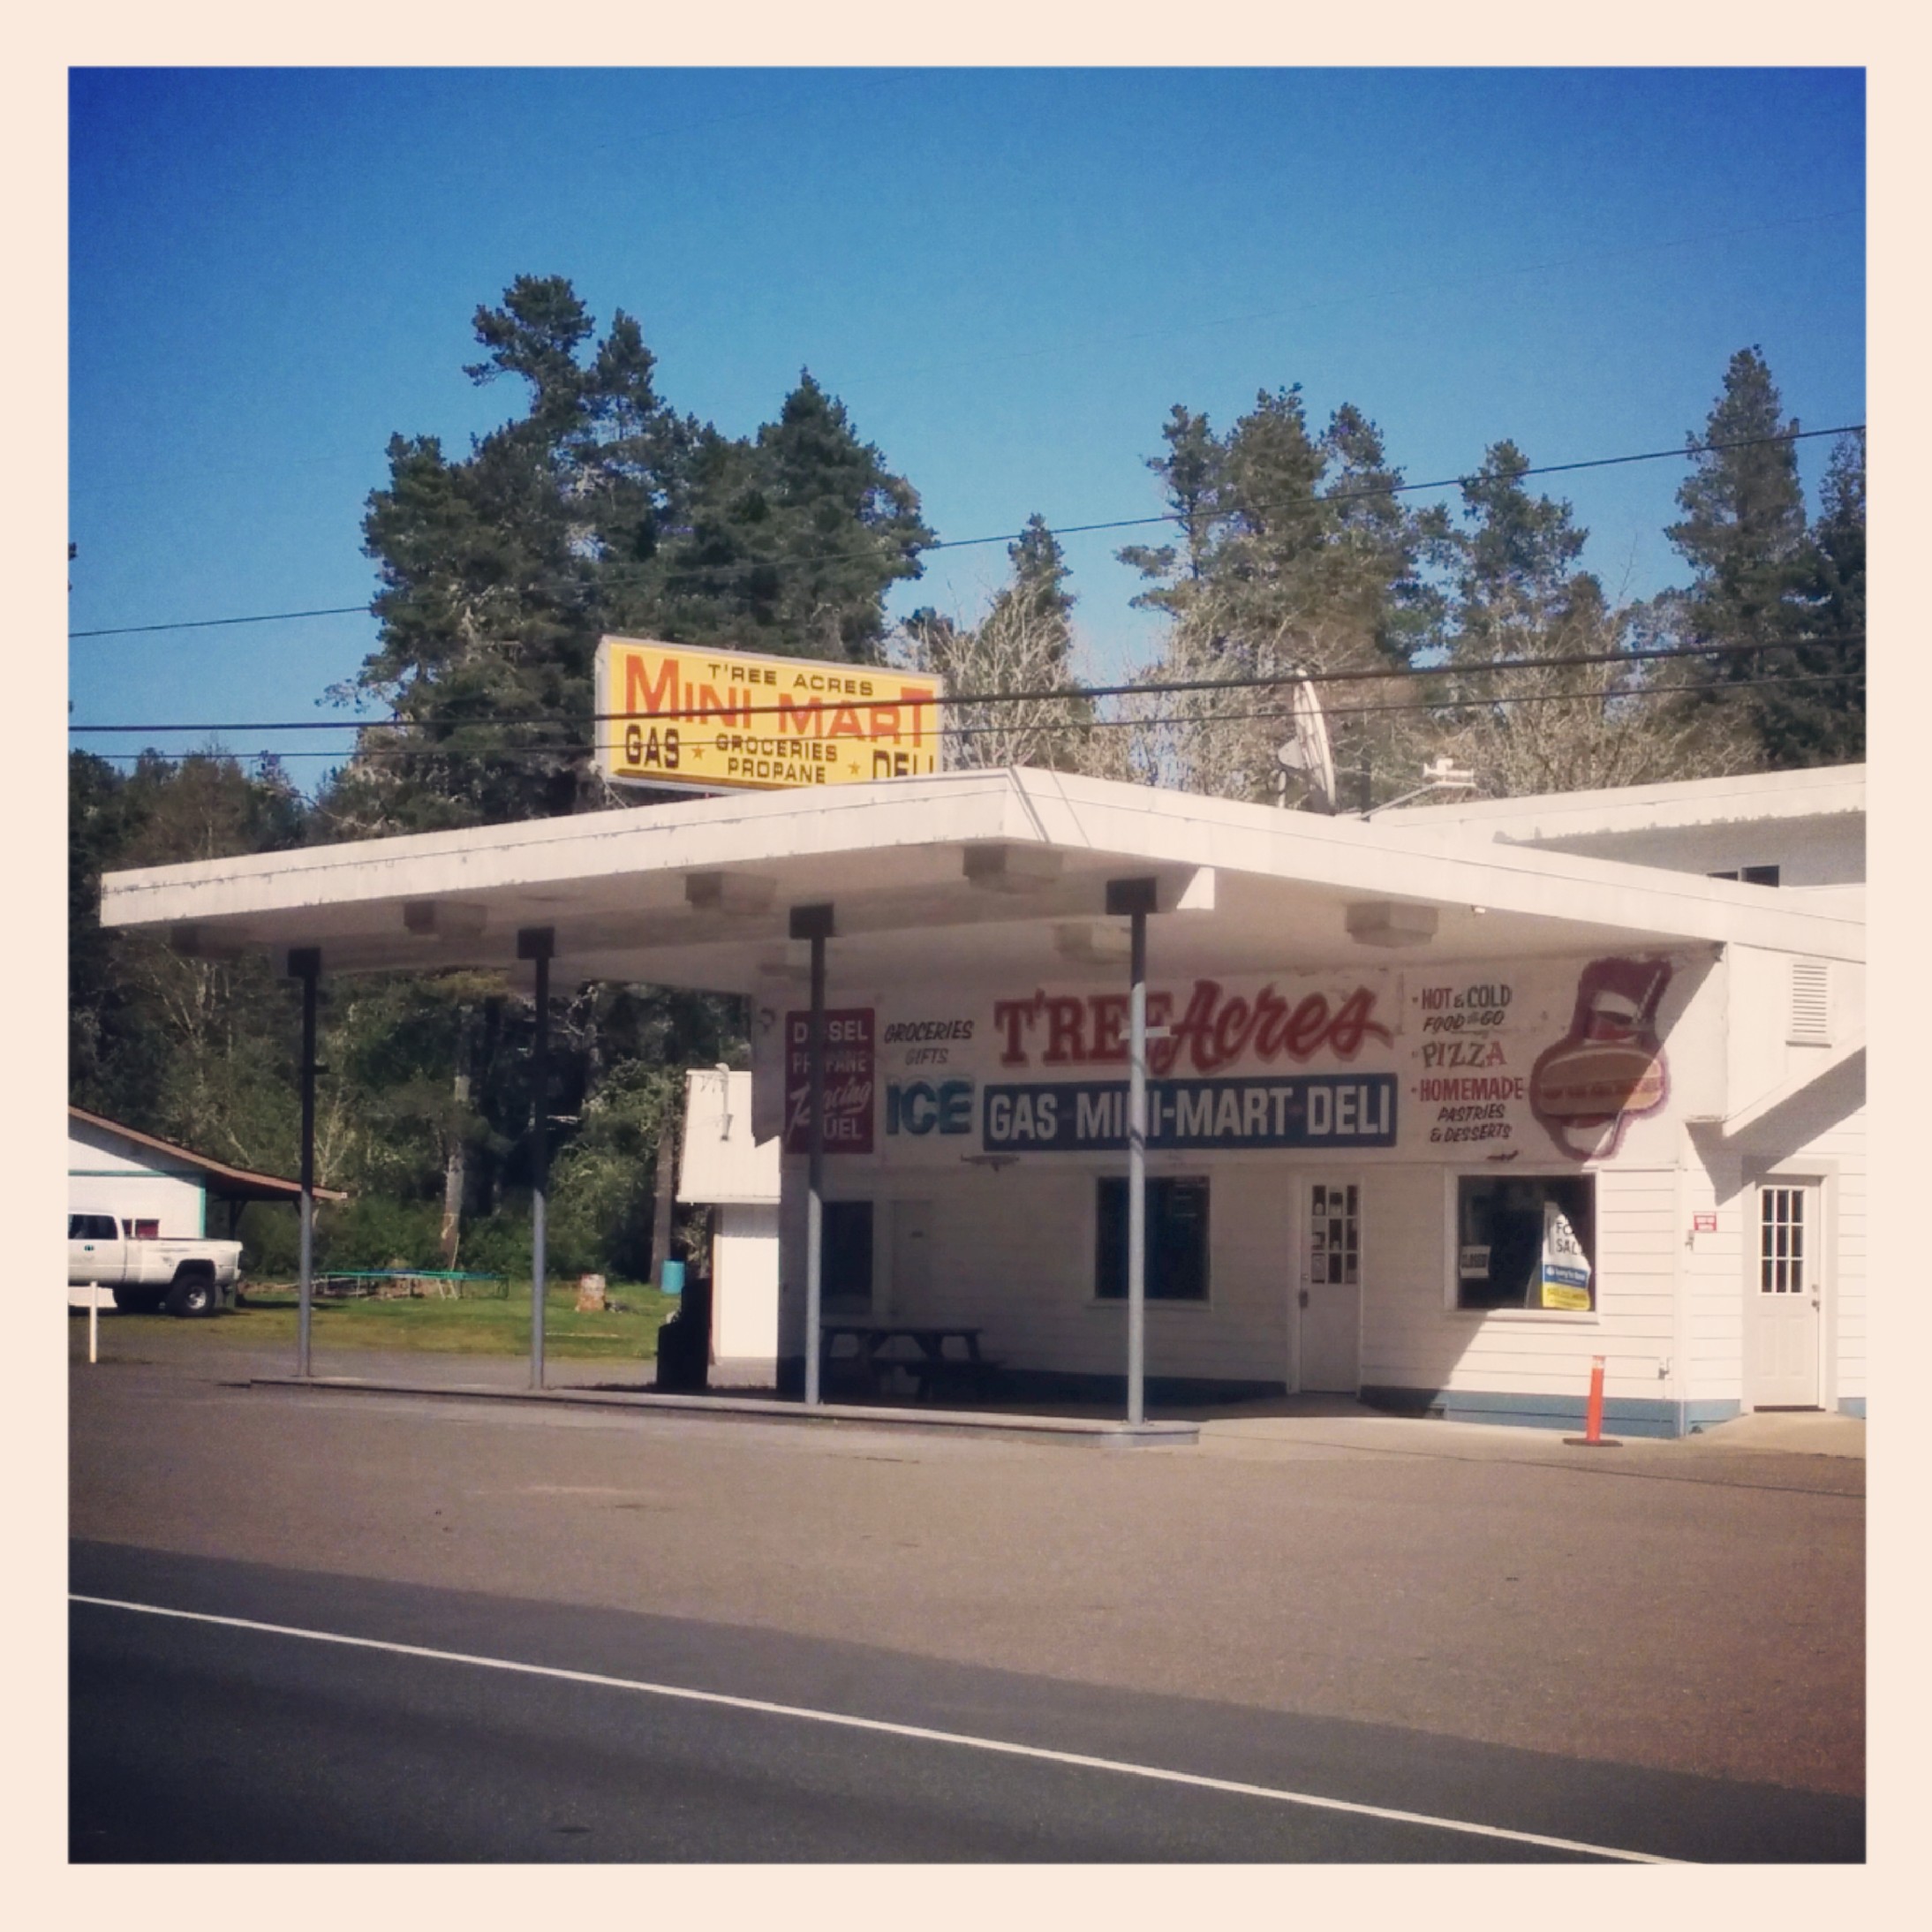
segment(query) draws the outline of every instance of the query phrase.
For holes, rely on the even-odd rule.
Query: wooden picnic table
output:
[[[828,1370],[855,1368],[868,1393],[879,1394],[882,1372],[902,1367],[917,1380],[918,1399],[924,1400],[941,1387],[960,1386],[977,1397],[985,1395],[1000,1364],[984,1356],[980,1348],[981,1328],[972,1325],[885,1322],[826,1322],[821,1324],[821,1363]],[[841,1355],[835,1344],[849,1340],[853,1347]],[[910,1344],[916,1353],[895,1352],[901,1343]],[[948,1345],[957,1343],[959,1352],[949,1352]]]

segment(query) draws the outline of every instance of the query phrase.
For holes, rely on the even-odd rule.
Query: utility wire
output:
[[[1620,704],[1627,700],[1707,692],[1710,687],[1686,681],[1626,690],[1536,693],[1339,706],[1325,713],[1330,719],[1400,712],[1454,712],[1565,703]],[[1028,721],[1019,724],[966,725],[943,728],[947,737],[979,737],[1003,732],[1082,732],[1102,729],[1213,725],[1273,720],[1287,723],[1291,714],[1277,707],[1235,712],[1179,712],[1103,719]],[[424,759],[457,761],[582,755],[618,748],[615,738],[525,745],[475,746],[441,743],[412,746],[413,754]],[[1846,673],[1776,674],[1739,680],[1724,687],[1725,692],[1776,686],[1845,683]],[[341,758],[343,753],[334,751],[262,751],[253,754],[223,751],[215,755],[238,760],[251,756],[281,763],[294,759]],[[105,760],[129,762],[148,755],[145,752],[90,753]]]
[[[882,697],[862,700],[869,709],[915,703],[943,707],[1083,700],[1202,691],[1273,688],[1303,682],[1321,685],[1448,676],[1486,676],[1498,672],[1673,660],[1702,660],[1755,653],[1827,645],[1845,649],[1865,641],[1863,630],[1854,632],[1820,632],[1798,639],[1774,642],[1669,647],[1556,656],[1315,672],[1288,671],[1245,676],[1055,687],[1030,691],[947,693],[905,701]],[[283,733],[376,729],[456,729],[481,726],[570,728],[587,722],[703,723],[714,719],[723,725],[801,708],[774,704],[735,706],[728,720],[714,707],[687,706],[645,713],[606,710],[569,718],[532,718],[498,713],[428,719],[401,717],[361,720],[69,725],[70,734]],[[852,669],[891,676],[899,668],[854,666]]]
[[[1562,474],[1864,432],[1865,423],[1705,443],[1692,441],[1682,447],[1574,462],[1472,473],[1424,482],[1381,484],[1332,492],[1313,500],[1326,504],[1445,489],[1482,482],[1514,482],[1528,477]],[[788,570],[809,564],[862,561],[873,553],[867,550],[834,549],[765,559],[741,559],[710,566],[689,559],[667,563],[666,578],[709,582],[758,571]],[[76,630],[68,634],[69,641],[308,619],[341,615],[373,614],[373,604]],[[1227,514],[1211,508],[1053,527],[1046,533],[1055,538],[1197,520],[1211,521]],[[1017,532],[959,540],[939,540],[915,547],[918,555],[1015,542]],[[1283,506],[1288,500],[1245,506],[1264,510]],[[619,568],[618,575],[642,576]]]

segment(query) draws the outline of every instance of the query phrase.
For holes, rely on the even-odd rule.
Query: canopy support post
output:
[[[300,1108],[298,1294],[297,1375],[301,1380],[311,1377],[313,1257],[315,1104],[318,999],[321,954],[319,947],[291,948],[287,960],[288,975],[301,981],[302,1034],[298,1080]]]
[[[811,1004],[808,1046],[809,1065],[804,1401],[809,1407],[820,1405],[825,1064],[826,943],[834,932],[834,907],[829,903],[792,907],[789,917],[789,937],[808,940],[811,947]]]
[[[545,1385],[545,1329],[547,1272],[547,1204],[548,1137],[548,1040],[550,962],[555,952],[555,927],[528,927],[517,932],[517,957],[533,962],[535,1030],[532,1054],[532,1300],[531,1388],[540,1392]]]
[[[1113,916],[1128,916],[1130,921],[1129,1062],[1128,1136],[1128,1318],[1127,1422],[1131,1428],[1144,1423],[1145,1293],[1146,1259],[1145,1170],[1147,1122],[1146,918],[1157,908],[1158,883],[1153,878],[1111,879],[1106,884],[1106,911]]]

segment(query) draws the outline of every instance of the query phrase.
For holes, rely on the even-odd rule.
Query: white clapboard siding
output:
[[[1666,1391],[1659,1369],[1673,1356],[1677,1276],[1676,1176],[1670,1169],[1600,1170],[1596,1177],[1597,1310],[1594,1318],[1567,1318],[1521,1311],[1485,1314],[1448,1307],[1452,1194],[1439,1168],[1407,1168],[1376,1171],[1364,1200],[1363,1251],[1369,1292],[1364,1326],[1362,1380],[1371,1385],[1527,1394],[1572,1392],[1587,1386],[1590,1356],[1606,1355],[1606,1386],[1617,1393],[1655,1398]]]

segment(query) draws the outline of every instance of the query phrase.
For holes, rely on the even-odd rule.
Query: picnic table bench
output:
[[[882,1322],[829,1322],[821,1324],[821,1367],[830,1378],[849,1373],[869,1396],[880,1394],[883,1376],[901,1369],[914,1378],[917,1399],[925,1400],[941,1391],[958,1391],[976,1399],[988,1395],[1001,1364],[980,1353],[981,1328],[969,1325]]]

